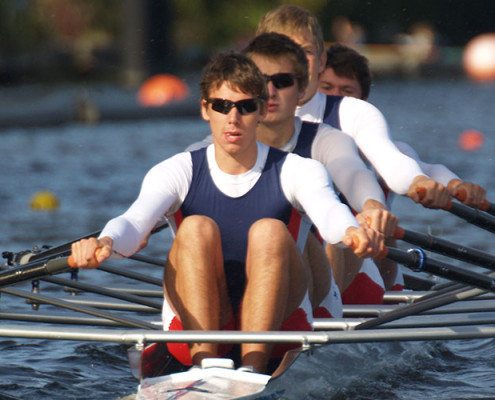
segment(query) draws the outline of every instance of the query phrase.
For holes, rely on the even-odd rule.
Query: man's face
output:
[[[337,75],[333,69],[334,68],[329,67],[321,74],[319,82],[319,91],[327,95],[344,96],[354,97],[362,100],[362,91],[361,87],[359,83],[356,79]]]
[[[242,154],[247,150],[255,148],[255,142],[256,128],[258,123],[263,117],[263,108],[262,103],[255,101],[255,108],[253,112],[253,102],[249,102],[244,109],[239,101],[256,99],[253,95],[244,93],[232,87],[225,81],[218,89],[214,89],[210,91],[208,102],[202,99],[201,107],[202,117],[210,123],[214,143],[216,147],[216,151],[224,155],[231,155]],[[235,105],[228,109],[223,109],[224,113],[220,111],[214,111],[218,104],[229,104],[229,102],[235,103],[242,106],[242,112]],[[227,102],[220,102],[215,100],[227,100]]]
[[[284,34],[289,37],[301,47],[305,53],[308,60],[308,65],[309,83],[305,95],[299,104],[304,104],[312,98],[317,91],[318,87],[319,76],[325,68],[326,62],[326,52],[319,53],[316,39],[311,35],[310,30],[306,28],[299,33],[279,32],[276,33]]]
[[[269,98],[266,107],[267,114],[263,121],[264,124],[277,123],[285,121],[294,118],[294,113],[297,105],[304,95],[304,91],[300,90],[298,80],[294,77],[295,71],[292,60],[286,56],[282,56],[277,59],[267,57],[260,55],[253,55],[252,58],[255,63],[263,74],[268,77],[267,87],[269,92]]]

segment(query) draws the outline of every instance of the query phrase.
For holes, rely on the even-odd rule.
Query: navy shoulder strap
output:
[[[303,122],[301,128],[296,145],[296,146],[292,152],[306,158],[311,158],[311,148],[315,137],[318,130],[319,124],[315,123],[307,122]]]
[[[337,129],[341,129],[339,114],[339,110],[340,104],[344,96],[334,96],[326,95],[326,104],[323,118],[323,122]]]

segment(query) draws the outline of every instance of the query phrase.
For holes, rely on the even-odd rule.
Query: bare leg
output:
[[[307,265],[309,265],[311,272],[311,282],[309,282],[309,294],[313,310],[317,308],[326,297],[330,289],[332,281],[332,276],[330,264],[325,254],[324,248],[313,233],[310,231],[303,254],[303,258]]]
[[[242,303],[241,329],[245,331],[266,331],[279,329],[284,320],[288,318],[300,305],[308,289],[308,270],[304,263],[295,243],[285,225],[280,221],[273,219],[263,219],[254,223],[249,232],[247,258],[246,262],[247,284]],[[266,344],[242,344],[242,365],[252,365],[257,371],[261,372],[265,370],[273,346]]]
[[[215,222],[208,217],[200,216],[190,216],[185,219],[180,226],[170,251],[164,275],[164,287],[167,298],[179,317],[185,330],[217,330],[228,322],[232,312],[227,293],[221,246],[220,232]],[[195,343],[190,345],[191,357],[194,364],[199,364],[203,358],[217,356],[218,345],[213,343]]]
[[[383,280],[385,284],[385,290],[390,290],[394,284],[397,276],[398,268],[397,263],[391,260],[384,258],[378,258],[374,260],[379,270]],[[396,245],[396,240],[392,238],[387,238],[385,242],[386,246],[390,246],[395,247]]]
[[[364,260],[356,256],[351,248],[340,248],[327,243],[326,248],[326,253],[331,265],[335,281],[339,288],[341,293],[343,293],[356,277],[359,272]]]

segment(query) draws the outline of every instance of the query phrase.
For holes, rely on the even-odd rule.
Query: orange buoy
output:
[[[138,102],[143,106],[148,107],[156,107],[163,106],[173,101],[182,101],[188,96],[189,90],[187,84],[179,78],[170,74],[158,74],[147,79],[140,88],[137,95]]]
[[[477,36],[470,41],[469,41],[464,50],[463,57],[463,66],[466,73],[471,79],[478,81],[484,81],[495,80],[495,33],[486,33]]]
[[[480,149],[484,143],[484,137],[482,133],[478,131],[473,129],[468,129],[470,130],[463,131],[459,136],[458,140],[458,144],[461,149],[465,151],[472,151]]]

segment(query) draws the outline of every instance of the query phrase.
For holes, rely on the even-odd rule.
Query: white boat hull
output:
[[[139,386],[136,400],[148,400],[181,399],[189,400],[196,399],[235,399],[259,393],[264,389],[271,376],[252,372],[250,372],[240,369],[234,369],[227,367],[216,366],[205,368],[195,367],[185,372],[176,373],[165,376],[149,378],[144,379]]]

